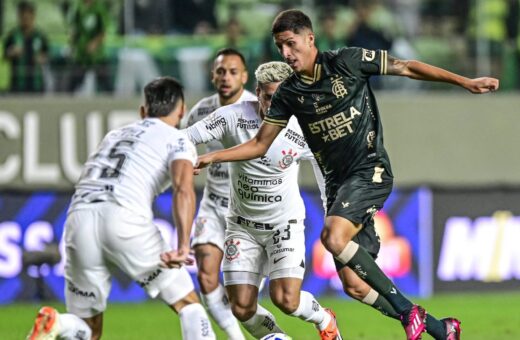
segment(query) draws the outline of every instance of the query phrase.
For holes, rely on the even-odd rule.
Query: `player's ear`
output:
[[[311,31],[309,31],[307,35],[307,40],[310,48],[311,47],[315,44],[315,37],[313,32]]]
[[[246,71],[242,73],[242,84],[245,85],[247,83],[248,79],[248,72]]]
[[[141,119],[143,119],[147,117],[147,114],[146,109],[142,104],[140,107],[140,115]]]

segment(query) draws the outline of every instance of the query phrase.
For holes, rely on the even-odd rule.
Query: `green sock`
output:
[[[414,306],[397,288],[378,266],[373,258],[363,247],[359,246],[356,252],[346,264],[362,279],[366,282],[376,291],[385,298],[399,315],[406,311],[408,311]],[[341,258],[337,260],[341,262]]]
[[[426,317],[426,329],[428,333],[429,334],[433,337],[438,340],[444,340],[446,337],[446,329],[444,323],[436,318],[429,314],[427,314]]]

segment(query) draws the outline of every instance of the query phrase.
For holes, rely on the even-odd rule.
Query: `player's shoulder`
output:
[[[213,94],[213,95],[200,99],[191,109],[189,112],[189,125],[190,125],[204,118],[210,114],[214,111],[220,106],[219,101],[218,94]]]
[[[240,99],[242,100],[240,101],[253,101],[257,99],[256,95],[251,92],[247,90],[244,90],[242,95]]]

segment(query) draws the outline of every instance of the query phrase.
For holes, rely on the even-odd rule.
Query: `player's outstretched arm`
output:
[[[431,81],[445,82],[460,86],[466,89],[472,93],[479,94],[498,90],[499,86],[499,80],[491,77],[485,77],[470,79],[435,66],[414,60],[401,60],[391,56],[388,56],[387,74],[390,75],[405,76],[413,79]]]
[[[275,125],[263,123],[260,128],[255,137],[246,142],[231,148],[226,149],[213,152],[199,156],[197,167],[199,169],[203,168],[212,163],[222,162],[241,161],[249,160],[263,156],[269,148],[274,140],[283,128]]]
[[[172,183],[173,198],[172,207],[173,220],[177,229],[178,239],[178,245],[177,250],[168,252],[161,255],[163,266],[171,268],[175,267],[179,267],[184,264],[193,264],[193,259],[188,257],[190,250],[190,234],[195,212],[195,195],[193,183],[193,166],[190,160],[179,159],[172,162],[170,168]]]

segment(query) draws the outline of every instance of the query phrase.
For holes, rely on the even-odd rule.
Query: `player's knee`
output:
[[[232,312],[236,319],[240,321],[240,322],[244,322],[252,318],[255,313],[253,306],[243,305],[235,303],[231,303],[231,308]]]
[[[349,240],[342,231],[335,228],[324,228],[322,231],[320,236],[322,243],[326,249],[334,255],[339,255],[349,241]]]
[[[295,294],[287,293],[289,292],[285,292],[281,294],[276,294],[271,296],[272,302],[282,311],[286,314],[290,314],[294,313],[297,309],[299,305],[299,299]]]

